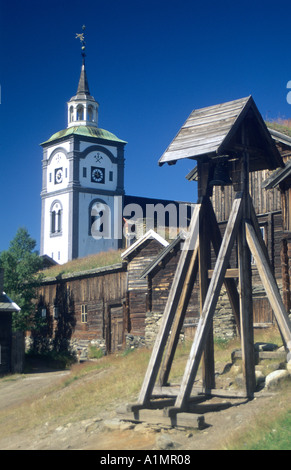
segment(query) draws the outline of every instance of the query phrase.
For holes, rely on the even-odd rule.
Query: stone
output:
[[[286,370],[291,374],[291,359],[287,364],[286,366]]]
[[[254,350],[257,351],[274,351],[278,349],[278,346],[276,344],[270,343],[255,343],[254,346]]]
[[[291,379],[291,376],[288,370],[278,370],[272,372],[266,376],[265,383],[265,387],[268,389],[272,389],[276,388],[283,382]]]
[[[157,436],[156,441],[156,445],[159,450],[166,450],[173,449],[175,448],[175,444],[174,442],[168,435],[164,434],[161,434]]]
[[[104,427],[110,430],[119,429],[121,424],[119,419],[107,419],[109,420],[104,420],[103,423]]]
[[[265,380],[265,375],[261,372],[263,371],[257,370],[255,372],[256,384],[257,386],[262,384]]]

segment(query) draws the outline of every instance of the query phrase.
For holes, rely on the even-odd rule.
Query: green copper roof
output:
[[[73,135],[78,135],[88,137],[93,137],[122,143],[126,143],[126,141],[120,139],[112,133],[106,130],[99,128],[91,126],[73,126],[75,127],[70,127],[60,131],[54,134],[46,141],[40,145],[43,145],[61,138],[66,137]]]

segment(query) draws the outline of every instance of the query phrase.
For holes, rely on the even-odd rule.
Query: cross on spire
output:
[[[76,33],[76,39],[80,39],[81,44],[81,48],[82,62],[84,65],[85,61],[85,55],[86,57],[85,51],[86,45],[84,37],[84,32],[86,28],[84,24],[82,27],[83,32],[81,33]]]

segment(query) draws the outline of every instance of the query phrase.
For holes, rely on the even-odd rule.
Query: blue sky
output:
[[[186,160],[173,166],[158,167],[158,160],[193,109],[215,104],[252,95],[264,119],[291,118],[291,105],[287,103],[287,83],[291,78],[291,1],[247,0],[243,1],[147,0],[37,0],[0,0],[0,76],[1,94],[0,117],[0,204],[1,214],[0,251],[7,249],[19,226],[25,226],[39,247],[40,231],[42,150],[39,144],[67,125],[67,102],[76,92],[81,66],[80,43],[75,37],[86,24],[86,66],[91,93],[99,103],[99,126],[112,132],[128,143],[125,150],[125,188],[127,194],[196,202],[196,186],[185,179],[185,175],[194,167],[194,162]]]

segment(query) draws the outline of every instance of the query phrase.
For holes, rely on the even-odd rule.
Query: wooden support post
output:
[[[273,274],[271,270],[267,259],[253,227],[249,222],[246,222],[246,235],[248,244],[255,260],[260,277],[273,310],[281,333],[285,341],[288,352],[287,359],[291,361],[291,325],[288,317]]]
[[[181,409],[187,407],[187,402],[189,398],[198,369],[203,351],[206,337],[207,337],[221,288],[229,261],[231,252],[241,219],[242,207],[242,199],[241,196],[235,199],[220,249],[203,307],[203,311],[200,318],[190,353],[186,366],[183,378],[181,383],[180,390],[175,403],[175,407]]]
[[[253,323],[252,283],[251,280],[251,259],[249,249],[247,245],[244,221],[243,217],[238,236],[238,250],[239,272],[240,313],[241,329],[242,362],[243,374],[244,376],[246,393],[248,397],[252,397],[256,387],[255,370],[254,344]],[[248,198],[248,194],[243,197]]]
[[[199,213],[201,208],[201,204],[197,204],[194,209],[190,224],[188,237],[185,241],[180,257],[166,305],[161,325],[154,344],[151,357],[145,376],[138,400],[138,404],[145,404],[149,401],[159,370],[165,348],[179,302],[184,283],[187,275],[194,248],[195,248],[197,240],[199,227]]]
[[[248,138],[245,122],[241,129],[241,136],[243,147],[242,158],[240,162],[240,182],[243,193],[243,209],[242,220],[238,236],[238,256],[239,278],[240,312],[241,334],[242,360],[242,364],[246,393],[248,397],[252,398],[256,388],[255,369],[254,341],[253,322],[252,282],[251,257],[246,237],[245,221],[251,218],[251,201],[249,193],[249,173],[250,169],[249,165]]]
[[[209,224],[209,219],[207,216],[206,206],[207,208],[209,199],[206,195],[202,201],[202,209],[200,212],[199,235],[199,278],[200,300],[200,315],[202,315],[204,302],[206,297],[209,284],[208,274],[208,270],[210,266],[210,235],[211,227]],[[205,344],[202,360],[202,377],[204,388],[211,389],[215,388],[215,374],[214,351],[213,328],[213,322],[211,322]]]

